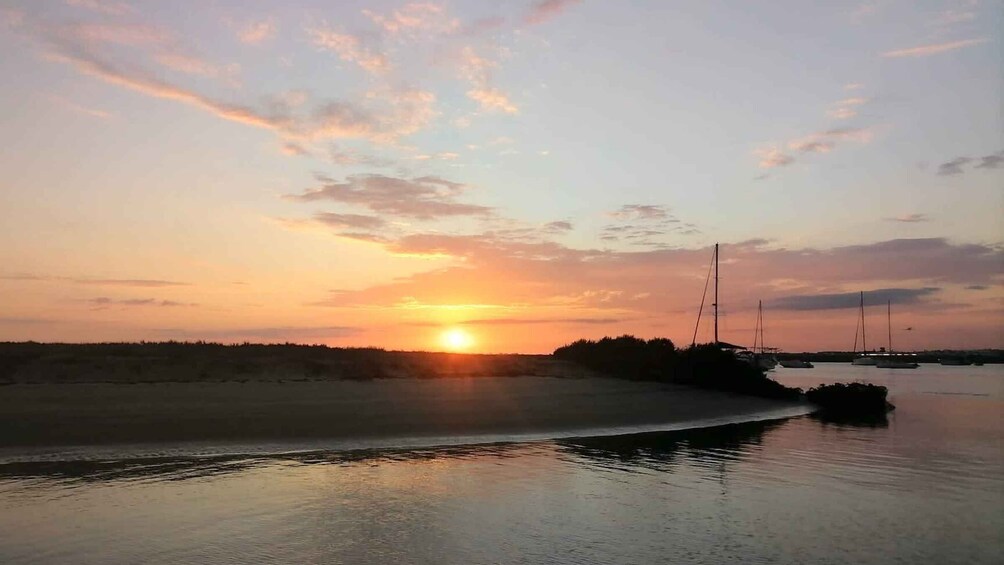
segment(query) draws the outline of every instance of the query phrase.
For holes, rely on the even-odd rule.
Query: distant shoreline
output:
[[[580,378],[596,374],[574,363],[557,359],[549,355],[499,354],[476,354],[388,351],[370,348],[336,348],[288,344],[283,345],[190,343],[183,342],[104,344],[46,344],[30,343],[0,343],[0,384],[138,383],[193,382],[366,381],[376,379],[534,376]]]

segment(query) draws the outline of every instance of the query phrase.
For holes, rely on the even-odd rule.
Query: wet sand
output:
[[[274,441],[316,439],[369,439],[518,434],[635,426],[649,426],[715,418],[737,417],[793,406],[784,402],[650,382],[635,382],[603,378],[483,377],[438,379],[380,379],[368,381],[246,382],[170,382],[127,384],[95,383],[63,384],[16,384],[0,387],[0,448],[206,441]]]

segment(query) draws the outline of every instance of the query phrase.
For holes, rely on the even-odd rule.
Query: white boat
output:
[[[916,356],[913,354],[908,354],[902,353],[898,354],[894,353],[892,345],[891,320],[891,300],[887,304],[888,332],[888,353],[882,354],[876,356],[876,367],[888,369],[915,369],[920,366],[915,360]]]
[[[860,330],[862,345],[862,350],[861,355],[855,358],[851,361],[852,365],[865,366],[876,366],[876,359],[868,354],[866,345],[865,334],[865,320],[864,311],[863,290],[860,294],[860,312],[856,329],[854,351],[857,352],[857,340],[858,330]]]

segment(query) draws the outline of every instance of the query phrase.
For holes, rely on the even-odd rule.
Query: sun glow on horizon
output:
[[[471,348],[474,344],[474,340],[470,333],[461,328],[451,328],[442,333],[440,340],[443,346],[450,351],[465,351]]]

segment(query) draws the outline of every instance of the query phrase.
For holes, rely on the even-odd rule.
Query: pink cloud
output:
[[[794,162],[794,158],[789,155],[785,154],[779,149],[775,147],[767,149],[758,150],[753,153],[761,159],[758,164],[759,168],[766,169],[787,166]]]
[[[369,18],[386,33],[391,34],[413,31],[420,31],[440,33],[449,33],[456,30],[461,26],[459,20],[448,15],[443,5],[426,2],[412,2],[386,15],[363,9],[363,14]]]
[[[480,55],[472,48],[468,46],[461,50],[458,59],[458,65],[461,76],[471,83],[472,88],[467,91],[467,96],[478,103],[484,111],[499,111],[511,114],[517,114],[519,110],[506,93],[491,85],[492,71],[498,66],[497,62]]]
[[[264,42],[275,36],[276,28],[274,21],[270,19],[248,22],[238,30],[237,37],[242,43],[250,45],[256,45]]]
[[[339,33],[327,28],[317,28],[308,31],[312,41],[317,46],[334,52],[341,60],[354,63],[368,72],[375,74],[381,74],[387,72],[391,66],[386,56],[367,47],[359,37],[345,33]]]
[[[889,58],[916,57],[922,57],[937,54],[986,43],[988,39],[982,38],[977,39],[970,39],[936,44],[932,44],[909,48],[889,51],[882,53],[882,57]]]
[[[581,2],[581,0],[541,0],[534,3],[528,13],[524,16],[523,20],[524,24],[533,25],[539,24],[554,18],[569,7]]]
[[[163,30],[154,26],[139,24],[82,23],[81,23],[60,26],[54,30],[57,35],[72,41],[88,43],[102,43],[135,46],[163,45],[172,41],[170,34]]]
[[[495,88],[475,88],[467,92],[467,96],[480,104],[483,109],[490,110],[498,110],[506,113],[513,114],[519,113],[518,107],[510,100],[506,94]]]
[[[327,178],[320,178],[325,183],[318,188],[307,190],[302,193],[285,196],[289,200],[305,202],[327,201],[363,207],[373,212],[422,220],[431,220],[444,217],[469,216],[489,216],[493,210],[488,207],[460,202],[457,198],[467,189],[465,185],[432,176],[427,176],[410,179],[373,174],[365,175],[353,175],[340,182]]]

